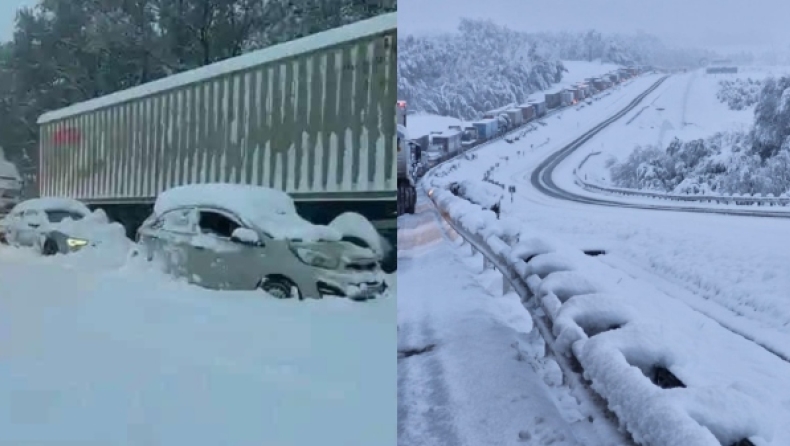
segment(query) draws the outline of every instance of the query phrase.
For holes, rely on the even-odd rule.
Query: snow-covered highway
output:
[[[438,186],[462,179],[480,180],[493,165],[492,180],[517,187],[512,203],[508,195],[502,203],[502,219],[517,221],[529,233],[558,239],[572,247],[605,249],[606,254],[595,259],[609,271],[604,276],[614,277],[612,288],[622,295],[638,298],[626,305],[642,314],[639,319],[665,333],[663,344],[681,359],[672,370],[693,387],[708,384],[742,389],[754,401],[761,401],[757,417],[771,427],[754,427],[760,432],[762,444],[782,445],[790,441],[790,431],[778,421],[790,415],[790,394],[782,390],[782,383],[790,379],[790,365],[783,359],[790,358],[790,278],[782,272],[790,262],[790,242],[787,236],[787,220],[752,217],[679,212],[638,204],[653,209],[636,209],[631,206],[600,206],[590,200],[569,201],[566,196],[547,196],[532,180],[546,159],[610,116],[615,110],[603,110],[604,99],[581,110],[570,109],[544,127],[511,144],[494,143],[477,151],[477,159],[451,161],[436,169],[425,181]],[[578,159],[598,149],[599,139],[593,138],[546,174],[558,187],[569,189]],[[663,106],[685,109],[690,82],[666,82],[644,101],[656,101],[658,97],[680,98]],[[620,107],[643,92],[656,78],[645,77],[621,89],[622,98]],[[631,144],[616,131],[641,111],[637,108],[607,129],[606,144]],[[723,413],[737,414],[737,408],[723,403]],[[405,283],[412,281],[409,273],[398,278]],[[435,277],[433,281],[445,283],[453,279]],[[672,132],[664,127],[661,138]],[[693,366],[682,361],[699,361]],[[653,322],[641,319],[652,316]]]

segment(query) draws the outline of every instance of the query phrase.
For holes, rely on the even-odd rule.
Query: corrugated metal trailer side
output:
[[[43,115],[40,119],[40,194],[67,196],[95,204],[153,199],[160,191],[181,184],[208,182],[231,182],[257,184],[285,190],[298,199],[394,199],[396,187],[396,117],[392,104],[396,102],[396,14],[392,13],[252,53]]]
[[[516,126],[523,124],[524,122],[523,112],[518,108],[513,108],[515,109],[510,109],[506,112],[512,123]]]
[[[532,120],[533,119],[535,115],[535,111],[534,107],[530,104],[523,104],[519,106],[519,107],[522,113],[523,119],[524,122],[528,122]]]

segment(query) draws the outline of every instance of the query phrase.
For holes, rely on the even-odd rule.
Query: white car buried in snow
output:
[[[148,261],[155,261],[167,272],[201,286],[214,289],[261,289],[278,298],[316,298],[332,295],[361,300],[374,297],[384,291],[386,285],[380,265],[382,257],[378,234],[369,222],[359,215],[348,213],[340,216],[328,226],[312,224],[299,216],[292,199],[282,191],[256,186],[229,184],[196,184],[176,187],[160,194],[156,201],[153,214],[143,223],[138,232],[139,251]]]
[[[32,247],[43,255],[65,254],[77,251],[89,246],[95,247],[111,239],[123,239],[124,227],[109,222],[103,211],[91,212],[87,206],[78,200],[56,197],[41,197],[27,200],[16,205],[3,220],[3,229],[5,240],[8,244],[19,247]]]

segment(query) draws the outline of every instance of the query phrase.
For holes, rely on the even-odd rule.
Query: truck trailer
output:
[[[109,217],[123,224],[131,238],[152,209],[156,196],[164,190],[183,184],[215,182],[245,183],[283,190],[293,197],[303,218],[324,225],[343,212],[352,211],[366,216],[394,246],[396,239],[396,159],[397,143],[395,110],[397,65],[396,42],[396,13],[390,13],[246,54],[47,113],[39,117],[39,195],[71,197],[105,210]]]

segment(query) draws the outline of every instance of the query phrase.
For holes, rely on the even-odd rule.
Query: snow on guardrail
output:
[[[709,336],[696,321],[682,325],[698,316],[678,302],[644,303],[650,299],[635,299],[640,289],[621,286],[622,276],[603,263],[555,240],[535,235],[519,221],[506,217],[499,219],[494,213],[452,193],[437,179],[425,187],[442,214],[468,243],[483,241],[487,246],[487,263],[495,265],[505,277],[519,281],[528,292],[523,298],[544,311],[550,323],[551,339],[544,339],[552,352],[577,360],[591,388],[604,399],[622,427],[640,444],[656,446],[690,444],[702,446],[760,445],[772,440],[771,406],[753,393],[721,378],[721,369],[731,365],[718,363],[714,354],[707,355],[688,340],[688,325],[700,330],[697,336]]]

